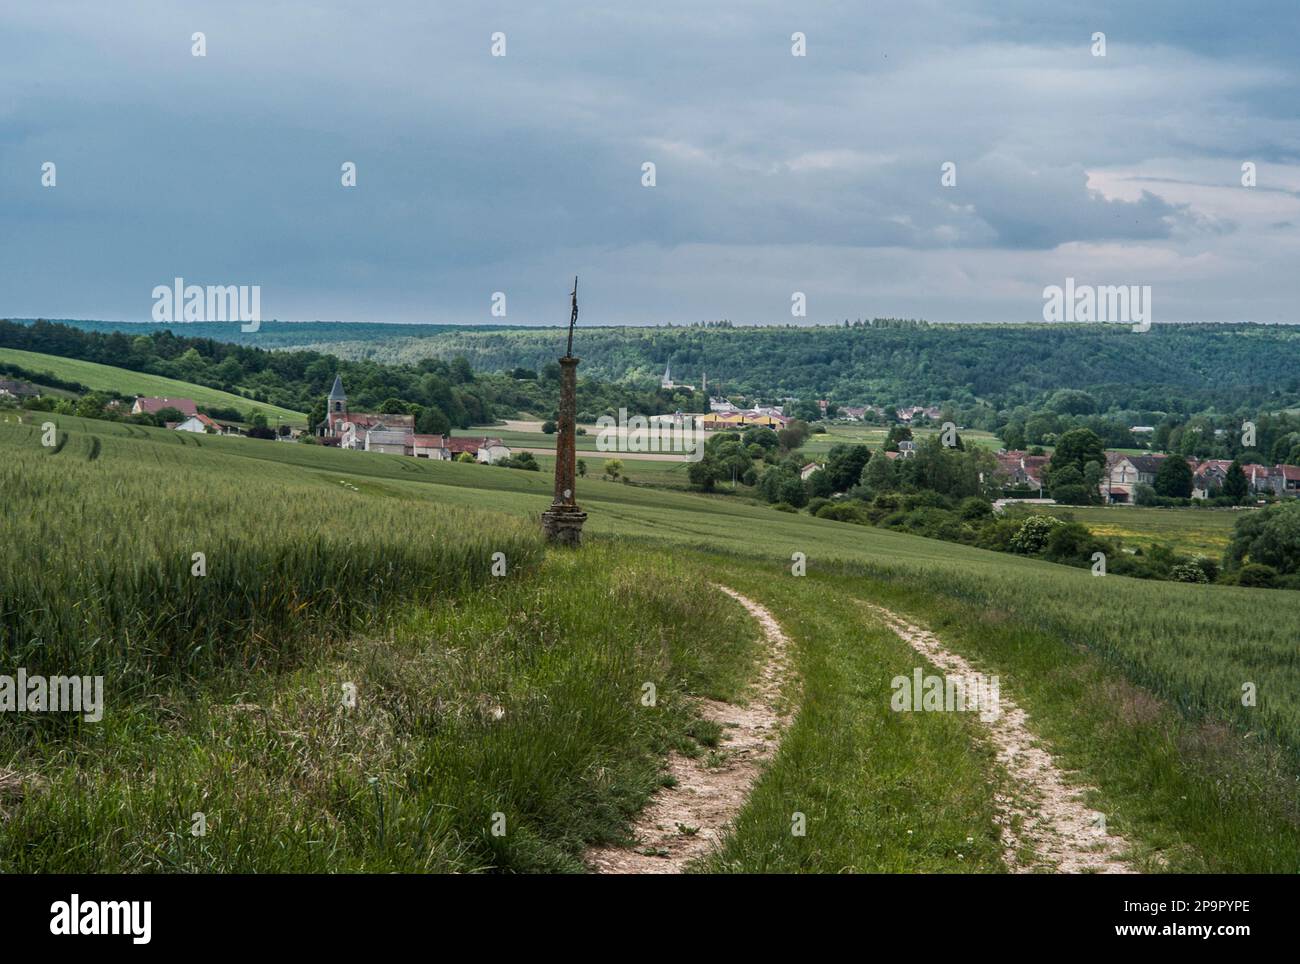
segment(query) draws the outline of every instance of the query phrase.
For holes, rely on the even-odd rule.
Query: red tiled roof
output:
[[[414,417],[410,415],[363,413],[348,412],[341,414],[335,414],[335,420],[342,422],[350,422],[358,429],[366,429],[380,426],[397,430],[409,430],[414,428]]]
[[[502,444],[501,439],[477,437],[454,437],[448,439],[447,448],[453,453],[458,454],[464,452],[476,454],[480,448]]]
[[[141,396],[136,399],[136,404],[143,413],[155,414],[165,408],[173,408],[189,416],[198,415],[196,404],[193,400],[185,398],[147,397]]]
[[[458,454],[467,452],[476,454],[482,443],[482,439],[470,438],[448,438],[446,447],[453,453]]]

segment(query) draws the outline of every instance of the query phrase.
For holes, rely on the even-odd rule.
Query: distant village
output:
[[[455,460],[494,464],[511,458],[511,449],[501,439],[486,436],[456,437],[415,433],[414,415],[351,411],[341,377],[337,375],[328,395],[325,420],[316,428],[314,442],[343,449],[385,453],[441,461]],[[724,397],[711,396],[708,414],[679,412],[648,417],[649,424],[662,428],[680,426],[689,418],[706,432],[745,430],[756,426],[780,431],[792,421],[782,405],[757,405],[743,409]],[[1104,473],[1097,490],[1106,504],[1136,504],[1139,486],[1153,486],[1162,463],[1175,456],[1157,453],[1135,454],[1106,451]],[[164,422],[167,429],[200,434],[243,435],[248,431],[236,423],[212,418],[199,410],[195,401],[187,398],[139,396],[130,407],[131,415],[173,412],[180,418]],[[1005,477],[1004,489],[1017,491],[1020,501],[1047,501],[1045,472],[1052,456],[1019,450],[999,450],[994,456]],[[1245,464],[1243,468],[1250,492],[1261,496],[1300,497],[1300,466]],[[934,423],[943,416],[938,406],[905,406],[890,413],[878,406],[837,406],[834,419],[849,422],[892,418],[899,425]],[[1193,477],[1192,499],[1206,500],[1222,492],[1231,460],[1185,458]],[[40,388],[17,379],[0,379],[0,398],[23,400],[41,396]],[[905,439],[885,455],[894,460],[915,455],[917,443]],[[283,427],[273,435],[279,441],[296,442],[302,433]],[[660,382],[662,389],[695,387],[675,382],[668,367]],[[807,462],[799,474],[806,479],[821,466],[819,462]],[[1133,426],[1134,435],[1150,434],[1151,427]],[[824,415],[830,409],[827,400],[817,401]],[[707,392],[707,378],[703,376],[701,388]]]
[[[1164,454],[1129,454],[1107,451],[1104,477],[1098,487],[1103,500],[1108,504],[1136,504],[1137,486],[1153,486],[1159,469],[1166,459],[1181,457]],[[1251,492],[1259,495],[1300,496],[1300,466],[1244,464],[1243,469]],[[1044,489],[1044,471],[1052,459],[1050,455],[1031,455],[1026,452],[1002,450],[994,455],[1008,478],[1008,487],[1036,490],[1041,494]],[[1222,490],[1232,460],[1185,458],[1194,478],[1191,498],[1203,500],[1211,498]]]
[[[336,377],[327,400],[327,418],[318,426],[314,440],[318,444],[346,449],[403,455],[418,458],[447,461],[456,460],[493,464],[511,458],[511,449],[498,438],[418,434],[414,430],[414,417],[408,414],[365,413],[350,411],[340,376]],[[257,431],[231,420],[214,418],[200,411],[194,398],[138,395],[129,406],[129,415],[163,416],[162,425],[165,429],[188,433],[233,436],[257,435]],[[0,379],[0,399],[12,399],[20,402],[41,397],[40,387],[13,379]],[[264,437],[283,442],[298,442],[305,433],[281,425],[277,431],[266,430]],[[126,409],[126,402],[112,401],[107,407]]]
[[[350,411],[341,376],[336,375],[327,403],[326,417],[316,430],[319,444],[345,449],[387,453],[441,461],[460,460],[490,464],[510,458],[511,450],[498,438],[455,437],[415,433],[415,417],[408,414],[359,413]]]

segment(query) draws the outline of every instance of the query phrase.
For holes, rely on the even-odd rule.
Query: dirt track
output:
[[[633,829],[635,848],[599,847],[588,852],[586,862],[597,873],[681,873],[690,862],[710,853],[744,803],[763,766],[775,754],[785,720],[778,707],[787,667],[789,640],[769,610],[726,586],[717,587],[743,605],[760,624],[765,638],[767,657],[746,707],[706,699],[701,702],[701,715],[724,728],[717,753],[721,765],[709,767],[706,753],[695,759],[673,753],[667,766],[677,785],[659,790],[640,815]]]

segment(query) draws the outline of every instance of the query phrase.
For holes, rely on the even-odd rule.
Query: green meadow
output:
[[[579,870],[585,845],[625,839],[630,820],[662,780],[666,752],[707,753],[716,736],[695,716],[691,696],[744,700],[759,633],[742,609],[710,585],[725,583],[768,606],[793,638],[793,725],[721,851],[704,865],[711,870],[1003,872],[993,800],[1001,778],[975,722],[959,714],[890,712],[889,679],[924,662],[869,614],[866,603],[881,603],[933,628],[954,651],[1001,679],[1116,829],[1135,843],[1134,865],[1143,870],[1295,872],[1300,866],[1300,658],[1300,593],[1132,580],[787,512],[732,498],[601,480],[593,463],[577,494],[589,516],[582,550],[546,550],[535,523],[552,495],[549,473],[180,433],[58,416],[0,414],[4,555],[0,560],[0,671],[103,673],[108,700],[103,723],[31,715],[0,730],[0,769],[18,775],[23,792],[0,797],[0,871]],[[645,681],[659,687],[659,705],[647,709],[638,699]],[[808,836],[789,835],[791,812],[808,814]],[[41,446],[42,420],[58,422],[58,445]],[[208,835],[191,835],[192,814],[206,814]],[[193,553],[204,552],[207,575],[193,575]],[[790,571],[796,553],[807,557],[807,576]],[[1242,705],[1246,683],[1259,693],[1255,706]]]
[[[1073,518],[1101,537],[1120,539],[1125,546],[1145,549],[1161,544],[1191,555],[1203,555],[1217,560],[1221,558],[1230,539],[1235,521],[1248,509],[1159,508],[1125,505],[1110,506],[1026,506],[1027,512]]]
[[[811,434],[800,452],[815,457],[824,456],[835,444],[865,444],[877,449],[885,440],[889,430],[883,427],[854,424],[832,423],[826,433]],[[990,433],[976,430],[959,432],[964,443],[996,451],[1002,447],[1001,441]],[[939,434],[939,427],[918,427],[913,430],[914,439],[921,440]]]

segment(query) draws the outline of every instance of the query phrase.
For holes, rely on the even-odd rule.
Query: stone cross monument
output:
[[[549,509],[542,516],[543,531],[548,541],[563,545],[576,546],[580,544],[582,528],[587,516],[578,506],[575,500],[576,466],[576,368],[580,360],[572,355],[573,333],[578,314],[577,297],[577,276],[575,279],[566,354],[558,360],[561,368],[561,385],[557,428],[555,482],[553,501]]]

